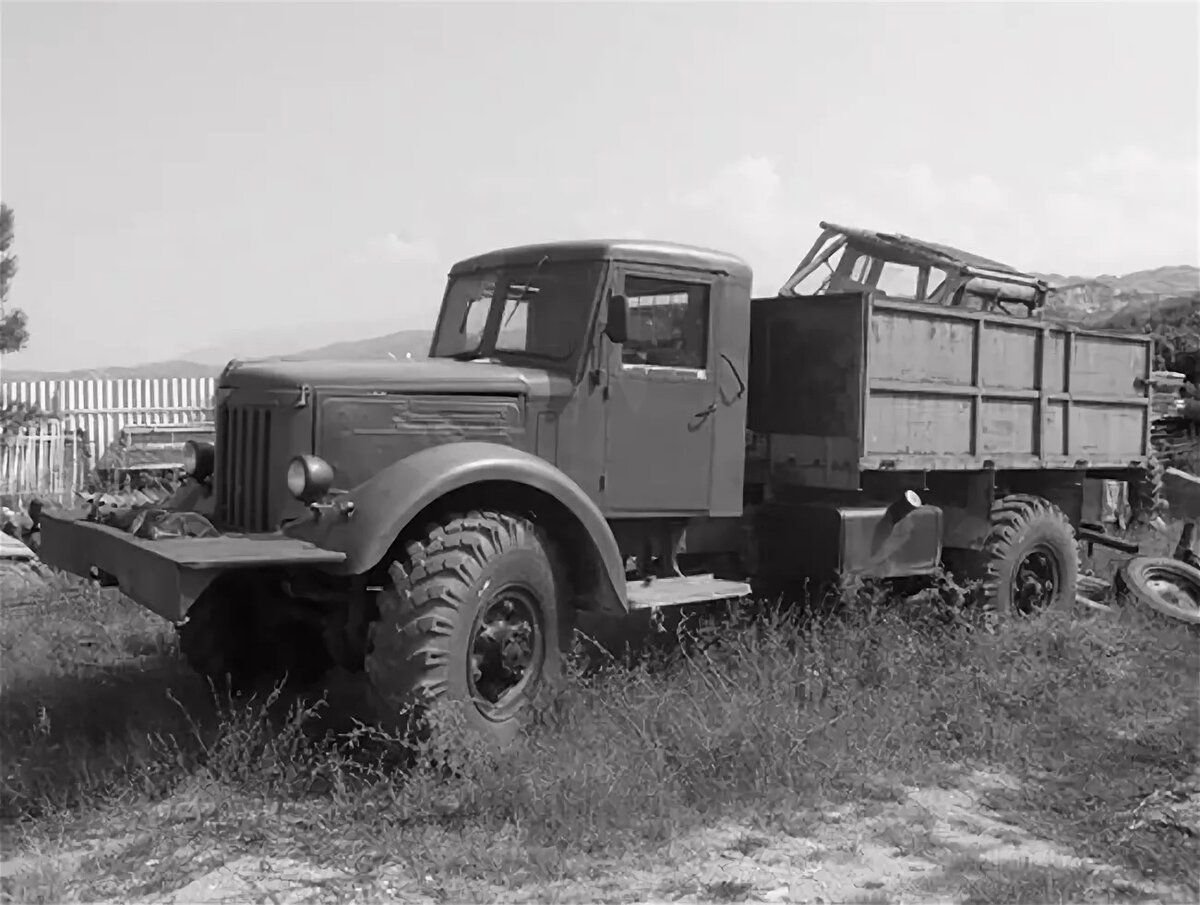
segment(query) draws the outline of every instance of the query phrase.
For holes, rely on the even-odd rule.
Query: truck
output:
[[[242,689],[273,675],[310,683],[335,667],[366,674],[383,717],[440,700],[486,737],[510,740],[561,669],[574,626],[582,619],[620,619],[638,611],[752,597],[763,590],[840,576],[919,579],[947,566],[980,575],[987,605],[1003,618],[1075,604],[1081,542],[1120,544],[1097,529],[1095,484],[1108,480],[1145,488],[1154,468],[1149,441],[1151,339],[1058,326],[1040,318],[1046,284],[1003,264],[909,237],[822,224],[821,238],[776,295],[755,297],[750,266],[734,254],[670,242],[642,240],[560,241],[488,251],[451,266],[426,360],[231,360],[217,381],[215,443],[190,442],[184,456],[189,479],[166,504],[136,520],[175,519],[165,535],[130,530],[130,521],[61,508],[40,514],[41,555],[48,565],[111,585],[178,626],[182,653],[201,674]]]

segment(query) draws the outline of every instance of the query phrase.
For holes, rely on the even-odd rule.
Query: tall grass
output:
[[[26,842],[104,813],[108,826],[125,814],[131,831],[152,827],[160,854],[200,834],[212,848],[240,845],[256,852],[298,854],[315,863],[357,863],[364,872],[388,859],[405,861],[417,875],[451,873],[509,883],[579,871],[578,858],[603,859],[650,851],[722,814],[752,814],[760,823],[786,822],[805,808],[854,799],[896,799],[906,786],[949,781],[967,768],[1001,769],[1021,779],[1020,791],[993,803],[1016,822],[1093,855],[1195,887],[1193,839],[1126,819],[1153,789],[1180,785],[1196,768],[1198,638],[1178,625],[1132,609],[1100,614],[1050,614],[983,632],[933,599],[910,605],[871,603],[816,621],[767,608],[689,624],[666,654],[578,670],[515,743],[500,751],[472,740],[446,711],[431,711],[429,733],[418,743],[364,725],[344,732],[335,703],[274,696],[245,705],[213,700],[173,665],[171,643],[163,628],[119,601],[92,596],[71,607],[49,603],[16,634],[4,624],[1,720],[5,766],[0,801],[9,824],[23,823]],[[96,665],[80,666],[78,642],[91,620],[105,625],[93,637]]]

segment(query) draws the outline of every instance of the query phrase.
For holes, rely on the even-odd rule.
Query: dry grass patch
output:
[[[1015,828],[1193,891],[1194,839],[1154,823],[1130,831],[1132,810],[1149,787],[1176,788],[1196,765],[1198,645],[1195,635],[1146,613],[1050,615],[987,634],[937,608],[875,604],[809,623],[764,609],[693,624],[682,644],[650,659],[576,674],[527,735],[502,752],[469,741],[453,721],[435,714],[430,738],[416,745],[369,728],[346,733],[340,705],[279,697],[235,706],[212,702],[176,664],[168,628],[119,598],[69,590],[30,609],[38,618],[4,622],[0,728],[4,741],[4,816],[11,846],[60,851],[67,840],[109,839],[110,846],[46,876],[31,870],[3,879],[2,896],[10,901],[122,898],[174,890],[218,866],[248,858],[302,863],[320,873],[322,896],[350,900],[386,882],[428,900],[515,900],[535,892],[569,901],[581,888],[608,902],[661,888],[667,875],[730,848],[729,856],[751,862],[776,838],[820,840],[853,860],[898,850],[910,861],[945,860],[919,810],[904,802],[914,787],[954,786],[969,769],[1004,771],[1016,786],[987,793]],[[746,826],[714,852],[684,851],[679,841],[732,818]],[[744,899],[746,878],[703,878],[696,872],[689,896]],[[884,901],[896,890],[864,885],[857,892]]]

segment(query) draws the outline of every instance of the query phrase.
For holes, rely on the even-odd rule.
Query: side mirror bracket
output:
[[[605,333],[609,340],[618,345],[626,342],[627,338],[628,314],[628,299],[623,295],[611,294],[608,299]]]

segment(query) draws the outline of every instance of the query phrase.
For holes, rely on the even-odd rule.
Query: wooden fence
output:
[[[53,419],[25,428],[5,438],[0,445],[0,495],[20,504],[32,496],[59,498],[69,496],[81,477],[76,473],[78,462],[74,456],[68,456],[67,438],[61,420]]]
[[[95,458],[104,452],[126,424],[134,423],[176,425],[211,419],[215,379],[210,378],[163,378],[19,381],[0,383],[0,405],[31,403],[61,419],[64,431],[85,443],[88,456]]]

